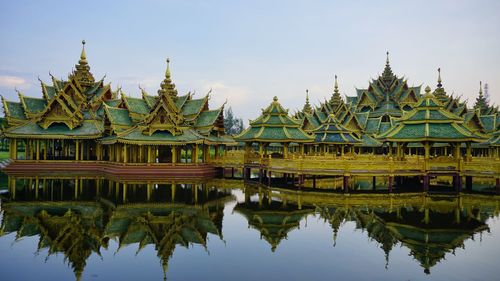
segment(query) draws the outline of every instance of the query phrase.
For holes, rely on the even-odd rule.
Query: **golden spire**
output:
[[[437,87],[440,88],[442,87],[441,81],[442,83],[440,72],[440,68],[438,68],[438,80],[437,80],[438,82]]]
[[[335,75],[334,78],[334,90],[329,102],[330,106],[334,109],[338,108],[339,104],[340,106],[342,102],[342,99],[340,95],[338,84],[337,75]]]
[[[337,75],[333,76],[335,77],[334,84],[334,93],[338,94],[339,93],[338,86]]]
[[[167,67],[165,75],[166,78],[170,78],[171,76],[169,64],[170,63],[170,59],[168,58],[166,59],[167,65]]]
[[[310,113],[308,114],[312,113],[312,108],[309,102],[308,88],[307,90],[306,88],[306,100],[305,104],[303,108],[303,112],[306,113]]]
[[[87,57],[86,59],[85,44],[86,44],[85,40],[82,40],[82,50],[81,52],[80,59],[75,67],[76,68],[70,76],[76,79],[82,87],[89,87],[93,85],[95,81],[94,77],[93,76],[90,72],[90,67],[88,64]]]
[[[482,95],[483,94],[482,85],[482,81],[480,81],[480,84],[479,95]]]
[[[169,58],[166,59],[167,65],[167,67],[165,73],[165,79],[161,82],[160,86],[160,90],[158,90],[159,95],[163,94],[167,94],[173,97],[177,97],[177,90],[175,89],[175,85],[176,84],[172,83],[171,77],[170,66],[170,60]]]
[[[82,64],[87,63],[87,55],[85,53],[85,40],[82,40],[82,53],[80,55],[80,59],[79,63]]]

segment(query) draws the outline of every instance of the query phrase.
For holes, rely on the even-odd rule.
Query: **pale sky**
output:
[[[211,107],[218,107],[227,99],[235,114],[247,120],[256,118],[262,108],[267,106],[275,95],[292,112],[302,107],[305,99],[305,89],[309,89],[311,102],[316,104],[331,95],[334,74],[338,74],[341,94],[355,95],[355,88],[366,88],[370,78],[375,78],[384,68],[386,51],[390,51],[391,66],[395,74],[408,78],[409,85],[436,86],[437,68],[441,67],[444,87],[449,94],[461,95],[473,104],[478,93],[480,81],[488,83],[492,102],[500,105],[500,1],[268,1],[199,1],[1,1],[0,7],[0,94],[10,100],[17,100],[16,87],[27,95],[41,97],[41,91],[37,76],[50,83],[49,71],[56,77],[65,78],[78,61],[82,39],[86,40],[86,53],[94,76],[99,79],[104,75],[114,88],[120,85],[129,96],[140,96],[139,84],[152,94],[156,92],[164,75],[166,57],[170,58],[173,79],[180,93],[196,91],[198,98],[212,88]]]

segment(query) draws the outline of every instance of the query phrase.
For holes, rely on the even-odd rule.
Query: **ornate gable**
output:
[[[149,115],[145,118],[143,123],[146,127],[143,131],[144,134],[151,135],[156,131],[161,130],[170,132],[174,136],[182,133],[181,127],[183,123],[184,119],[181,112],[174,102],[174,98],[177,97],[177,91],[174,84],[171,81],[169,65],[169,61],[167,58],[167,68],[165,78],[161,84],[161,88],[158,92],[159,96],[157,101]]]
[[[47,105],[44,111],[43,111],[38,119],[38,123],[42,128],[47,129],[51,124],[56,123],[63,123],[67,125],[71,130],[80,125],[84,118],[83,114],[79,109],[77,105],[72,101],[70,97],[66,95],[63,91],[59,91],[54,97]]]

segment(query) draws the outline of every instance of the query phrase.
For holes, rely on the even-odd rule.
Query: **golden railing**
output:
[[[500,160],[496,158],[480,157],[474,157],[467,160],[454,158],[447,156],[434,157],[426,160],[423,156],[414,155],[412,156],[405,156],[404,159],[396,159],[392,157],[384,155],[373,155],[371,154],[359,155],[354,154],[341,156],[327,155],[309,155],[289,154],[287,158],[274,157],[268,156],[261,156],[257,153],[253,152],[234,151],[228,153],[220,159],[216,159],[213,163],[217,165],[226,167],[230,166],[255,165],[259,165],[275,171],[288,172],[323,174],[354,173],[386,173],[391,174],[406,173],[445,172],[456,172],[490,174],[496,177],[500,176]]]

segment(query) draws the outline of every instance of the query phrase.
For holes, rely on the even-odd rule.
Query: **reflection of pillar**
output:
[[[424,220],[425,224],[429,224],[430,221],[429,208],[426,207],[424,213]]]
[[[196,205],[198,202],[198,186],[195,184],[192,185],[194,189],[194,199]]]
[[[388,179],[388,187],[389,193],[392,193],[393,185],[394,178],[393,176],[389,176]]]
[[[496,178],[496,192],[499,193],[500,193],[500,178]]]
[[[472,176],[466,176],[466,191],[470,192],[471,190],[472,192]]]
[[[348,193],[349,191],[349,176],[344,175],[343,178],[343,188],[345,193]]]
[[[151,197],[152,189],[152,184],[148,182],[147,185],[147,201],[150,201]]]
[[[175,201],[176,191],[176,185],[174,182],[171,186],[171,201],[173,202]]]
[[[268,173],[269,178],[268,176],[268,186],[272,186],[271,185],[272,172],[270,170]]]
[[[123,191],[122,196],[123,194],[122,202],[124,203],[126,202],[127,192],[127,187],[128,187],[127,183],[124,183],[123,186]]]
[[[35,178],[35,198],[38,199],[38,195],[39,179],[37,175]]]
[[[376,189],[376,176],[373,176],[372,179],[372,190],[375,191]]]
[[[74,199],[77,199],[78,195],[79,184],[80,182],[78,178],[75,179],[74,192]]]
[[[429,183],[430,179],[429,178],[429,174],[428,176],[427,174],[423,176],[423,191],[426,192],[428,191],[429,187]]]

